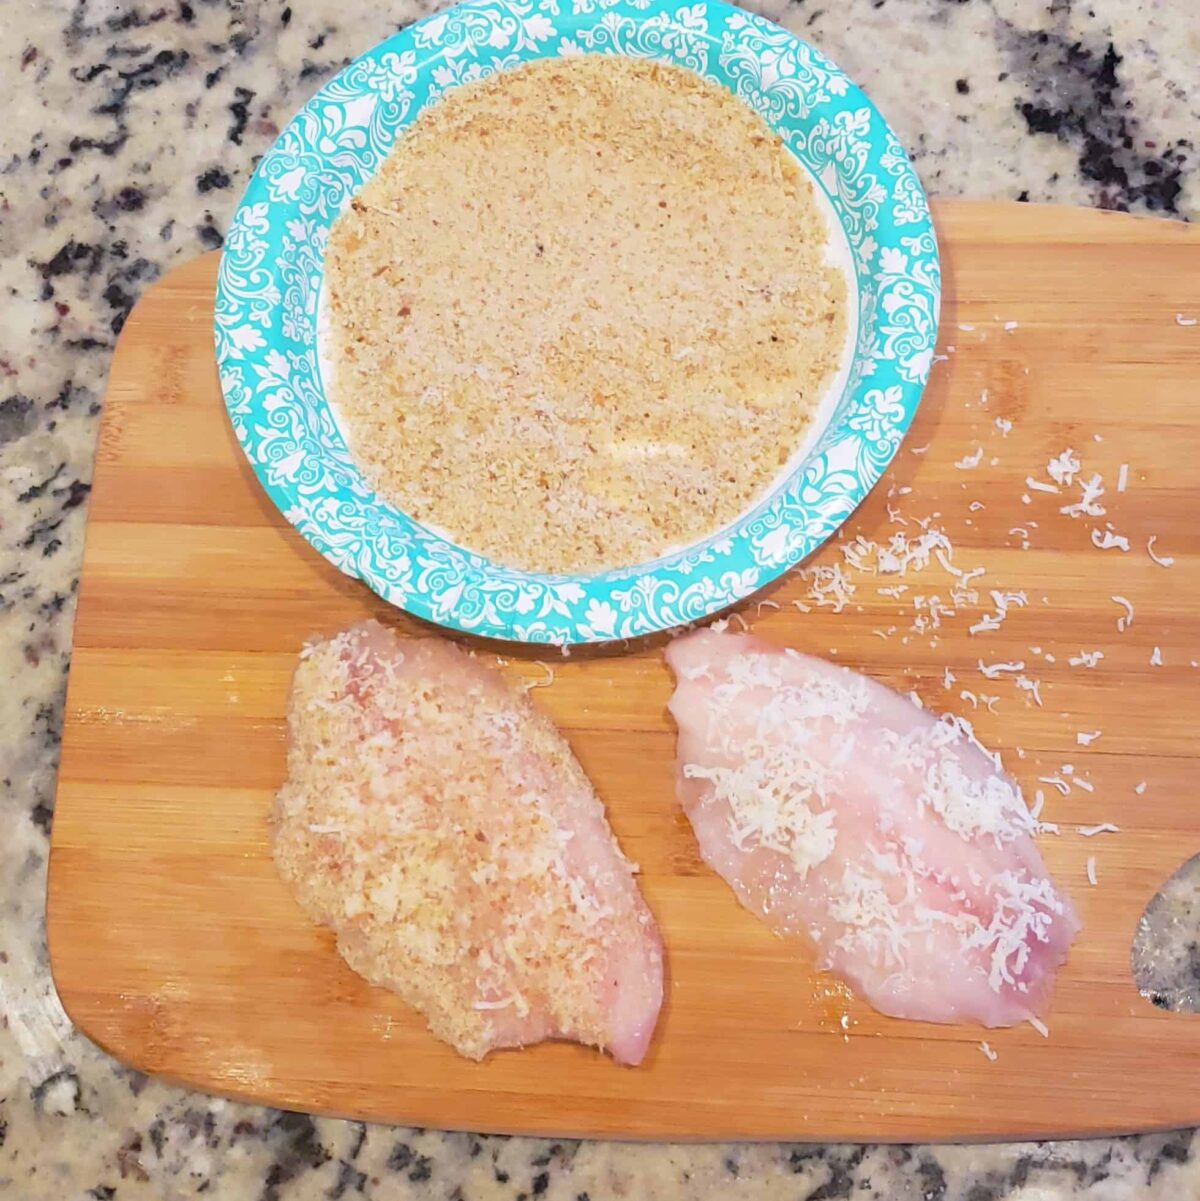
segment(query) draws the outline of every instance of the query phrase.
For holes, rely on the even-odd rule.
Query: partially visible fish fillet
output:
[[[1011,1025],[1035,1016],[1046,1004],[1054,976],[1080,926],[1068,899],[1055,890],[1032,838],[1036,826],[1016,785],[953,717],[939,719],[867,677],[749,636],[699,631],[674,640],[666,654],[678,682],[669,707],[678,725],[679,792],[705,859],[732,887],[743,904],[781,934],[804,936],[816,946],[819,966],[843,978],[877,1009],[892,1016],[939,1022],[970,1020],[989,1026]]]
[[[296,671],[289,708],[288,776],[276,804],[274,854],[279,870],[310,916],[334,929],[339,950],[350,966],[373,983],[391,988],[425,1015],[434,1034],[477,1060],[492,1050],[561,1037],[606,1049],[620,1062],[637,1065],[645,1055],[662,1000],[662,947],[658,930],[586,776],[552,723],[498,674],[446,641],[402,639],[370,621],[309,648]]]

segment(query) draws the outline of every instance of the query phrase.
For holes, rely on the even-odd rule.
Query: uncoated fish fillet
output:
[[[938,1022],[973,1021],[988,1026],[1012,1025],[1039,1014],[1079,925],[1068,899],[1056,891],[1032,838],[1037,828],[1016,785],[956,718],[938,718],[865,676],[750,636],[701,630],[675,640],[666,651],[678,685],[669,706],[678,726],[678,791],[704,858],[732,887],[742,903],[780,934],[803,936],[816,948],[819,966],[845,979],[861,996],[886,1015]]]

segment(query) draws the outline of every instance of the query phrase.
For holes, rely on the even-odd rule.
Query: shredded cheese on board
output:
[[[1175,562],[1175,558],[1168,556],[1161,556],[1157,554],[1154,548],[1154,544],[1157,540],[1157,536],[1152,536],[1148,539],[1146,547],[1147,553],[1152,560],[1158,565],[1165,568],[1169,568],[1173,566]]]
[[[1116,549],[1127,552],[1131,549],[1128,538],[1114,533],[1111,526],[1103,530],[1095,529],[1091,530],[1091,540],[1094,546],[1101,550]]]
[[[1085,516],[1104,516],[1107,510],[1099,503],[1099,499],[1105,492],[1101,478],[1097,473],[1087,480],[1080,482],[1081,496],[1079,501],[1059,508],[1061,513],[1073,518],[1079,518]]]
[[[1126,597],[1114,594],[1110,597],[1112,601],[1123,608],[1124,614],[1117,619],[1116,625],[1119,632],[1124,633],[1132,624],[1134,616],[1134,609],[1131,603]]]

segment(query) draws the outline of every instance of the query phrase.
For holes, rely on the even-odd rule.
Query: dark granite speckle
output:
[[[1014,55],[1025,71],[1054,81],[1052,90],[1038,89],[1037,99],[1020,100],[1017,106],[1031,134],[1049,134],[1077,149],[1079,174],[1099,187],[1097,199],[1100,207],[1127,210],[1136,207],[1176,214],[1182,187],[1181,179],[1194,146],[1184,137],[1166,147],[1147,149],[1147,141],[1139,132],[1139,121],[1120,81],[1122,58],[1112,42],[1095,49],[1044,31],[1038,34],[1014,33]]]
[[[638,1146],[402,1131],[264,1110],[193,1095],[118,1066],[73,1031],[49,983],[43,923],[47,845],[77,576],[100,400],[115,338],[139,294],[175,262],[221,245],[235,203],[264,149],[312,92],[362,49],[429,10],[411,0],[63,0],[0,0],[9,37],[0,40],[0,74],[12,82],[0,147],[0,474],[0,655],[8,687],[0,696],[0,1194],[25,1201],[180,1201],[209,1196],[250,1201],[316,1201],[323,1198],[590,1201],[778,1196],[789,1201],[1066,1201],[1173,1201],[1200,1196],[1192,1132],[1097,1142],[968,1147]],[[1060,201],[1194,218],[1200,209],[1200,179],[1193,146],[1200,123],[1200,77],[1191,4],[1084,0],[758,0],[755,6],[813,40],[862,84],[895,125],[932,193]],[[1181,981],[1159,978],[1153,988],[1170,1004]]]

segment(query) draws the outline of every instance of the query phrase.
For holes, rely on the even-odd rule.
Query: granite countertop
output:
[[[1200,1196],[1193,1132],[1091,1142],[980,1147],[656,1146],[535,1141],[407,1131],[267,1111],[182,1092],[120,1067],[71,1029],[49,982],[43,927],[45,875],[58,737],[97,416],[114,340],[139,293],[174,262],[216,246],[257,157],[308,95],[353,55],[424,12],[419,0],[46,0],[0,0],[6,31],[0,58],[10,89],[0,141],[0,322],[0,669],[7,680],[0,706],[0,1196],[23,1199],[326,1198],[568,1199],[725,1197],[953,1201]],[[1200,25],[1184,0],[757,0],[759,10],[812,40],[861,82],[898,129],[931,193],[1066,202],[1184,218],[1200,216],[1200,172],[1191,138],[1200,127]]]

